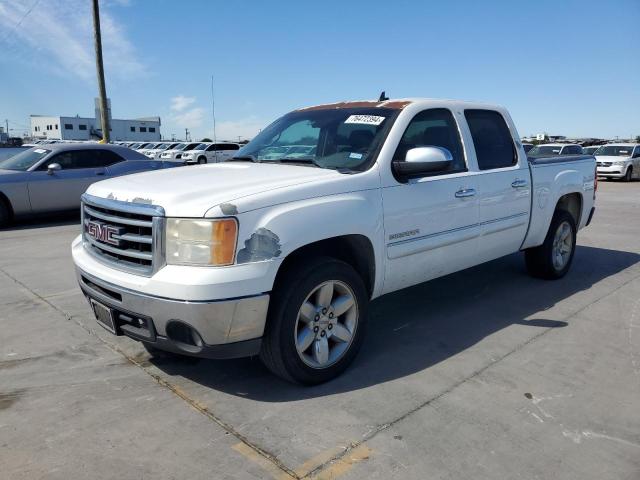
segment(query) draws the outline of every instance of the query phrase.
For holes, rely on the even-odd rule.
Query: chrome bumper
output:
[[[86,296],[112,308],[116,319],[116,332],[153,345],[158,348],[184,354],[212,358],[232,358],[252,355],[258,353],[266,321],[269,299],[269,294],[213,301],[185,301],[156,297],[129,290],[103,281],[76,268],[77,277],[80,287]],[[196,342],[184,341],[184,336],[178,333],[185,325],[196,332]],[[137,321],[146,326],[142,329],[136,328]],[[131,325],[120,318],[134,320]]]

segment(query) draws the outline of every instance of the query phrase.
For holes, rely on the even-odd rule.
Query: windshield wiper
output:
[[[250,161],[254,163],[260,163],[260,160],[255,157],[256,156],[250,155],[244,155],[240,156],[235,156],[226,161]]]
[[[277,160],[277,162],[282,163],[298,163],[307,165],[312,165],[320,168],[324,168],[322,165],[318,164],[315,158],[311,157],[289,158],[285,157]]]

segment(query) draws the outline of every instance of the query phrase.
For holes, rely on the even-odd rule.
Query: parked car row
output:
[[[577,155],[584,154],[596,156],[597,166],[597,173],[599,177],[618,179],[626,181],[630,181],[635,178],[640,178],[640,144],[628,143],[615,143],[603,145],[583,147],[577,144],[571,144],[552,143],[533,146],[525,150],[530,159],[545,157],[565,155]]]
[[[108,178],[146,171],[156,170],[180,166],[181,164],[151,159],[125,146],[93,143],[86,143],[59,143],[39,145],[25,150],[7,159],[0,161],[0,226],[20,216],[75,209],[79,208],[81,194],[94,182]],[[135,202],[143,200],[131,199]]]

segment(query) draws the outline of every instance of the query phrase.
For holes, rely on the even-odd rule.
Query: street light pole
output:
[[[96,65],[98,81],[100,108],[101,123],[103,138],[101,143],[109,143],[110,139],[110,132],[107,105],[107,100],[104,73],[102,52],[101,35],[99,11],[99,7],[98,0],[93,0],[93,15],[94,31],[95,47]]]

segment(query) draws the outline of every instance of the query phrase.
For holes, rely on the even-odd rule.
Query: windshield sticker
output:
[[[364,154],[358,153],[350,153],[349,158],[356,159],[362,159],[363,155]]]
[[[34,152],[40,154],[46,153],[48,151],[44,149],[35,149]]]
[[[378,126],[384,121],[386,117],[370,115],[352,115],[346,119],[344,123],[347,124],[356,124],[373,125]]]

